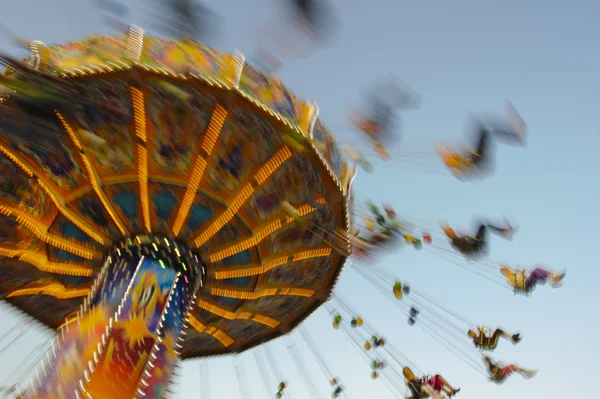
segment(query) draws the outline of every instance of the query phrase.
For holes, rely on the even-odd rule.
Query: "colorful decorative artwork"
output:
[[[291,123],[297,125],[304,106],[304,102],[296,99],[290,91],[282,84],[280,80],[273,76],[268,76],[258,71],[251,66],[247,64],[244,67],[240,81],[240,89],[253,98],[264,104],[267,107],[278,113]]]
[[[65,144],[70,142],[64,138],[61,133],[40,135],[32,138],[29,132],[11,128],[10,131],[0,131],[0,139],[5,136],[15,153],[27,159],[32,163],[39,166],[45,176],[51,181],[60,189],[67,191],[74,189],[87,179],[76,157],[76,153]]]
[[[124,60],[127,43],[127,37],[123,36],[112,37],[110,36],[96,36],[94,35],[84,40],[68,43],[65,45],[55,45],[48,48],[50,51],[50,58],[43,58],[42,69],[46,68],[51,70],[62,69],[70,69],[88,65],[99,65]]]
[[[146,65],[157,68],[165,68],[174,70],[180,73],[192,73],[207,77],[220,77],[229,66],[225,56],[218,53],[209,47],[197,42],[180,42],[163,40],[155,37],[146,37],[144,41],[144,51],[140,62]]]
[[[332,257],[322,257],[294,262],[290,264],[280,266],[269,271],[262,276],[262,283],[274,286],[281,285],[283,286],[290,285],[297,287],[318,289],[324,284],[334,267]]]
[[[210,95],[200,93],[176,82],[155,79],[149,85],[149,97],[146,101],[146,107],[152,128],[152,157],[158,168],[163,174],[180,176],[185,175],[190,169],[197,155],[197,147],[207,128],[216,102]]]
[[[222,196],[226,198],[232,195],[255,169],[264,164],[278,149],[277,144],[282,142],[277,132],[267,120],[236,106],[232,106],[230,110],[231,114],[227,119],[220,135],[221,144],[215,149],[210,162],[216,166],[207,173],[207,184]],[[263,145],[266,141],[271,145]]]
[[[232,220],[232,221],[221,228],[209,242],[205,244],[205,248],[210,251],[224,246],[231,245],[242,237],[242,228],[238,225],[242,222]]]
[[[275,254],[289,253],[291,251],[302,248],[313,248],[327,246],[332,239],[333,230],[335,232],[336,220],[335,215],[332,209],[328,207],[323,207],[304,217],[308,225],[306,226],[296,223],[292,223],[288,224],[271,234],[268,238],[263,241],[263,247]]]
[[[307,309],[308,303],[313,299],[304,297],[284,296],[275,296],[273,297],[265,297],[257,299],[258,300],[248,301],[243,307],[244,311],[254,312],[260,314],[273,318],[279,321],[286,320],[294,320],[299,314]]]
[[[139,266],[132,282],[130,294],[125,300],[120,315],[107,339],[106,347],[86,389],[94,397],[112,398],[133,397],[138,386],[140,377],[144,370],[157,338],[158,323],[164,312],[176,277],[175,270],[162,268],[156,261],[146,258]],[[110,310],[125,297],[124,293],[118,293],[111,302]],[[104,303],[96,304],[96,309],[110,309]],[[173,306],[173,311],[177,310],[178,306]]]
[[[190,295],[189,290],[189,286],[181,280],[173,290],[171,301],[171,305],[163,313],[165,318],[163,325],[163,329],[159,333],[161,340],[156,343],[154,355],[153,366],[149,371],[151,375],[146,381],[152,388],[147,389],[145,397],[156,399],[161,399],[165,397],[177,363],[179,359],[176,348],[177,341],[181,334],[183,325],[183,320],[186,314]]]
[[[86,153],[92,160],[101,176],[122,174],[126,172],[135,170],[135,155],[133,139],[135,135],[131,131],[133,120],[133,112],[130,94],[130,87],[126,82],[117,80],[112,82],[90,82],[86,87],[86,101],[82,101],[82,106],[71,116],[75,121],[78,134],[86,148]]]
[[[119,232],[117,228],[113,223],[105,209],[94,192],[91,191],[83,196],[78,198],[70,203],[68,207],[80,215],[81,215],[83,219],[98,227],[98,229],[108,236],[111,237],[117,236]]]
[[[286,216],[281,206],[283,200],[298,208],[307,204],[317,209],[306,215],[310,230],[291,220],[257,244],[210,264],[216,270],[255,266],[296,251],[327,246],[327,232],[336,231],[341,223],[339,200],[344,199],[326,175],[324,166],[311,149],[292,145],[286,122],[306,128],[310,108],[287,90],[277,78],[265,76],[247,65],[243,70],[239,87],[228,90],[218,85],[231,83],[234,73],[233,55],[222,54],[193,41],[175,42],[145,37],[140,63],[154,69],[147,73],[140,69],[92,75],[99,68],[79,68],[89,76],[74,78],[79,95],[75,102],[58,106],[61,118],[53,112],[37,113],[22,106],[13,110],[14,97],[4,104],[9,111],[0,110],[0,142],[34,170],[31,180],[11,157],[0,157],[0,203],[17,208],[39,220],[48,233],[99,250],[99,244],[77,226],[88,226],[104,238],[107,247],[146,229],[142,210],[148,199],[152,232],[169,236],[174,226],[183,223],[177,238],[191,248],[198,237],[228,209],[240,187],[252,182],[254,192],[244,202],[198,249],[200,258],[210,259],[210,254],[253,237],[265,225]],[[109,399],[132,396],[140,375],[148,376],[151,389],[144,398],[163,397],[176,362],[175,347],[188,300],[185,286],[172,286],[175,277],[151,262],[141,265],[137,275],[132,265],[112,264],[93,300],[93,310],[69,327],[65,349],[42,384],[55,397],[71,397],[117,308],[122,310],[106,337],[88,390],[91,396]],[[249,291],[263,286],[325,289],[338,264],[330,264],[331,258],[317,258],[278,267],[264,274],[213,281],[210,273],[200,297],[231,312],[244,311],[293,322],[315,302],[313,298],[275,296],[252,301],[212,296],[207,286]],[[232,351],[284,332],[286,323],[274,329],[253,320],[230,320],[195,307],[193,317],[206,326],[216,325],[237,342],[228,347],[207,333],[188,332],[183,356]],[[42,71],[53,72],[92,64],[127,63],[127,35],[115,38],[90,37],[84,41],[41,49]],[[83,263],[99,271],[100,259],[87,260],[73,254],[73,247],[44,243],[33,237],[30,229],[0,217],[0,243],[6,255],[15,245],[48,257],[50,262]],[[57,299],[43,294],[6,299],[55,328],[80,307],[81,299]],[[14,259],[0,258],[4,270],[0,269],[0,295],[7,295],[9,288],[50,279],[48,274]],[[339,176],[348,176],[330,133],[317,120],[313,139],[328,166]],[[132,84],[143,93],[146,128],[147,176],[137,156],[139,119],[134,121]],[[285,143],[293,154],[264,179],[251,179]],[[194,197],[185,196],[195,163],[200,155],[207,162]],[[228,112],[220,132],[207,131],[217,103]],[[50,277],[67,287],[84,286],[93,278],[61,275]],[[154,369],[144,373],[151,350],[157,358]],[[205,138],[216,138],[213,149],[205,153]],[[139,179],[147,177],[148,189],[141,196]],[[185,212],[189,209],[185,220],[176,222],[179,209]],[[172,291],[176,307],[164,305]],[[68,219],[55,203],[68,208]],[[156,324],[160,315],[165,316],[161,328]],[[41,187],[47,182],[53,189],[44,191]],[[207,77],[195,79],[185,73]],[[248,96],[263,104],[252,104]],[[20,276],[18,266],[28,276]]]
[[[134,183],[127,184],[117,185],[113,187],[109,186],[110,192],[107,189],[107,197],[112,200],[115,210],[123,220],[128,222],[129,228],[135,231],[140,227],[140,218],[137,216],[141,215],[138,187],[138,184]]]
[[[313,143],[334,173],[339,178],[341,178],[343,174],[343,169],[345,166],[338,147],[335,141],[333,134],[327,130],[327,129],[320,119],[317,119],[314,125],[312,135],[313,133]]]
[[[60,214],[55,220],[53,224],[50,229],[50,231],[61,236],[74,241],[80,244],[90,246],[95,244],[90,237],[70,221]]]
[[[42,219],[49,215],[54,206],[47,194],[11,161],[2,154],[0,154],[0,194],[0,202],[5,202],[22,210],[35,218]]]
[[[249,209],[247,213],[258,218],[257,222],[271,219],[275,213],[280,212],[280,205],[284,200],[295,206],[300,206],[306,204],[315,204],[318,197],[325,195],[326,190],[319,176],[317,167],[302,157],[294,156],[285,163],[278,169],[274,173],[249,200],[247,206]]]

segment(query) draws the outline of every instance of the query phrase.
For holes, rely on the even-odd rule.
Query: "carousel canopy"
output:
[[[123,37],[92,36],[86,40],[49,47],[33,41],[30,60],[20,63],[4,60],[9,66],[2,77],[4,92],[0,113],[0,298],[54,330],[73,319],[102,265],[102,261],[112,246],[140,234],[153,233],[174,238],[201,251],[207,277],[191,316],[182,356],[186,358],[241,351],[288,332],[327,299],[348,254],[331,244],[331,237],[349,229],[348,201],[353,172],[342,160],[334,139],[319,120],[316,105],[295,98],[275,76],[266,76],[245,63],[242,54],[223,54],[196,42],[173,42],[145,36],[135,27]],[[282,203],[290,203],[307,223],[300,223],[282,208]]]

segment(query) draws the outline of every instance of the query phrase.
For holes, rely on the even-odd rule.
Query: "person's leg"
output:
[[[526,287],[529,287],[534,285],[538,283],[543,284],[545,283],[552,273],[549,272],[543,269],[538,267],[531,272],[527,278],[526,283]]]
[[[499,338],[502,337],[508,339],[510,338],[504,331],[500,329],[496,329],[490,338],[490,349],[495,349],[498,343]]]
[[[420,386],[415,379],[411,379],[408,383],[407,385],[411,393],[414,398],[420,398],[421,396],[421,390]]]
[[[446,394],[450,395],[454,394],[456,390],[440,375],[436,375],[436,379],[439,384],[440,390],[443,390]],[[438,386],[436,385],[436,390]]]
[[[478,155],[479,159],[486,159],[489,152],[489,142],[490,136],[488,130],[481,126],[478,129],[477,142],[476,140],[475,153]]]
[[[483,356],[483,360],[489,371],[493,376],[497,371],[498,368],[495,365],[488,356]]]
[[[523,376],[523,377],[528,379],[534,377],[537,373],[537,371],[535,370],[528,370],[515,366],[515,372],[516,372]]]
[[[481,230],[481,227],[485,227],[484,238],[485,236],[485,232],[489,231],[496,234],[501,236],[508,240],[512,239],[513,230],[514,230],[512,226],[507,222],[503,225],[498,225],[490,223],[485,223],[481,222],[479,229]]]
[[[488,225],[484,224],[480,224],[477,230],[475,237],[476,240],[482,242],[486,242],[487,240],[487,233]]]
[[[506,123],[503,123],[499,121],[489,121],[486,125],[495,138],[500,141],[507,144],[518,145],[522,145],[524,140],[522,134],[518,130]]]
[[[556,288],[560,286],[561,286],[562,281],[567,273],[563,273],[565,272],[557,274],[553,273],[549,276],[548,280],[553,287]]]

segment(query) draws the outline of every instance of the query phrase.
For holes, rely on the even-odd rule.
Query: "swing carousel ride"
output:
[[[414,398],[452,396],[459,392],[439,375],[429,378],[332,291],[348,258],[354,258],[353,268],[385,295],[407,316],[407,320],[451,343],[460,341],[464,361],[479,350],[493,350],[501,337],[518,343],[520,335],[479,328],[379,269],[365,266],[375,261],[379,253],[406,242],[416,248],[440,249],[447,238],[460,254],[452,253],[456,261],[485,251],[487,230],[508,236],[514,229],[483,224],[475,237],[457,235],[447,225],[439,236],[432,227],[400,217],[391,207],[354,203],[351,189],[357,164],[370,171],[370,161],[348,146],[344,157],[332,133],[324,126],[315,103],[298,99],[271,73],[264,73],[245,62],[242,53],[220,53],[188,37],[176,42],[149,36],[135,25],[124,36],[94,36],[64,45],[47,46],[40,42],[29,42],[30,56],[25,62],[1,56],[6,69],[1,78],[0,136],[0,299],[56,332],[58,337],[25,392],[16,383],[4,391],[19,398],[162,398],[167,396],[180,360],[240,353],[291,332],[323,304],[332,314],[333,327],[347,336],[371,368],[371,378],[383,378],[395,393],[407,391]],[[351,118],[384,160],[390,157],[386,148],[394,134],[393,110],[415,108],[419,99],[408,88],[399,86],[386,98],[370,99],[374,107]],[[559,285],[563,277],[538,268],[532,272],[497,267],[492,261],[482,260],[516,292],[530,294],[538,282]],[[343,387],[304,327],[298,327],[300,333],[331,384],[332,397],[344,396]],[[464,172],[480,166],[484,152],[454,153],[439,151],[450,170]],[[501,367],[486,357],[486,369],[497,383],[513,372],[532,374],[514,365]],[[277,373],[267,347],[264,354],[277,382],[270,386],[278,398],[286,395],[286,381]],[[488,141],[497,130],[483,129],[479,141]],[[297,352],[289,348],[298,368],[303,364]],[[513,123],[518,138],[522,136],[524,124]],[[465,333],[456,337],[457,327]]]

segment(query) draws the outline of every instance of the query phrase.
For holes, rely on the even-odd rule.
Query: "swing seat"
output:
[[[393,293],[395,298],[399,300],[403,298],[403,292],[402,288],[399,288],[395,286],[394,288],[393,286]]]

